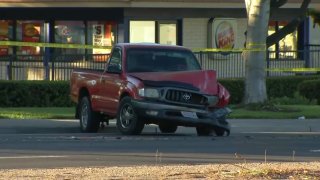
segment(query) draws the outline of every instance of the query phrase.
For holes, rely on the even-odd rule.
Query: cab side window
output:
[[[110,60],[109,59],[108,71],[115,72],[121,72],[122,69],[121,62],[122,64],[121,59],[121,49],[119,48],[115,48],[112,53]]]

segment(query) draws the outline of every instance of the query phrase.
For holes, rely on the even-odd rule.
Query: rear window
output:
[[[131,73],[136,72],[159,72],[182,71],[189,71],[200,70],[201,68],[195,56],[191,51],[183,50],[164,49],[136,48],[132,48],[127,51],[126,70]]]

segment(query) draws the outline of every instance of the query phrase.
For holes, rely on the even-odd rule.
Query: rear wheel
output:
[[[98,131],[100,123],[98,116],[99,118],[99,114],[93,111],[92,110],[91,103],[88,97],[87,98],[86,96],[81,99],[79,110],[80,128],[82,132],[90,133],[94,133]]]
[[[143,119],[139,118],[131,102],[131,98],[129,97],[125,97],[121,100],[117,115],[117,127],[119,131],[123,134],[128,135],[137,135],[141,133],[144,127],[144,123]]]
[[[177,126],[175,125],[170,124],[166,123],[160,123],[159,126],[160,131],[163,133],[175,133],[177,129]]]

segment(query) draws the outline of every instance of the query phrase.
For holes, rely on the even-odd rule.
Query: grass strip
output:
[[[21,108],[0,108],[0,118],[7,119],[72,119],[74,118],[75,108],[73,107],[32,107],[28,108],[24,107],[19,107]]]
[[[247,108],[243,107],[231,106],[232,111],[234,111],[230,114],[229,118],[234,119],[296,119],[302,116],[303,116],[310,119],[320,118],[320,106],[318,105],[277,105],[278,110],[262,109],[255,109]]]

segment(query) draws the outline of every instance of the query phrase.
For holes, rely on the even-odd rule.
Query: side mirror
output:
[[[117,64],[112,64],[110,63],[107,68],[107,72],[116,74],[120,74],[121,72],[121,67]]]

